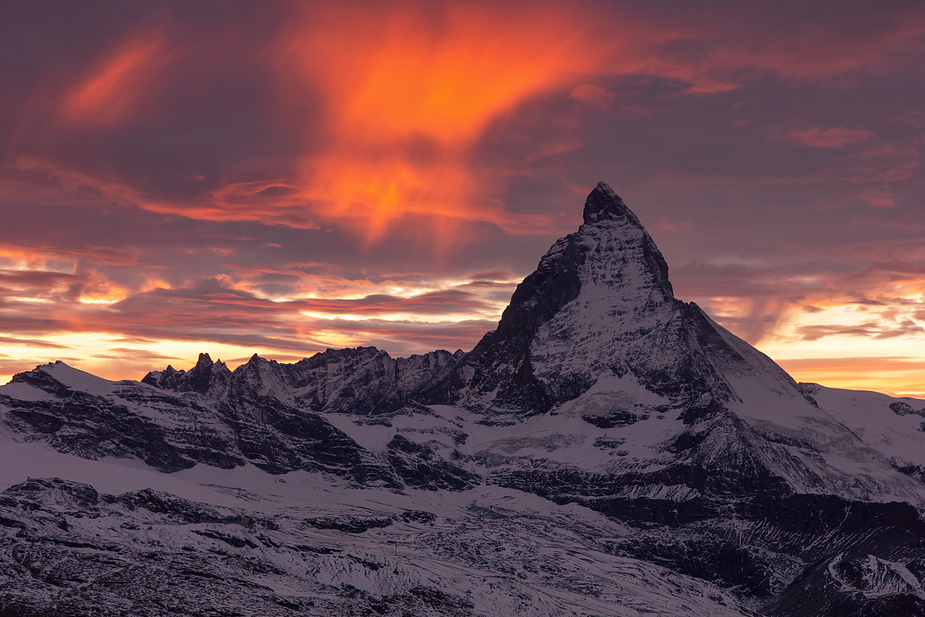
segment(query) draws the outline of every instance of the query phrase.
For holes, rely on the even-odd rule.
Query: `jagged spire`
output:
[[[600,181],[588,196],[584,204],[583,219],[585,224],[592,224],[603,218],[624,218],[641,227],[640,222],[624,202],[609,185]]]

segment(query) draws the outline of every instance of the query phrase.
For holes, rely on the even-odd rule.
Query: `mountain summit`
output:
[[[557,240],[528,277],[518,286],[495,331],[487,334],[462,363],[473,374],[462,403],[472,407],[526,413],[542,413],[579,396],[603,378],[630,376],[637,383],[683,407],[711,405],[718,408],[739,396],[723,372],[760,374],[772,389],[800,399],[795,382],[765,356],[712,321],[698,307],[675,299],[664,257],[638,219],[611,187],[602,182],[586,197],[580,230]]]
[[[255,616],[376,614],[437,616],[638,614],[797,617],[925,615],[925,402],[796,383],[773,361],[711,320],[697,305],[674,298],[666,262],[640,221],[610,187],[600,182],[587,197],[579,230],[557,240],[515,291],[497,326],[468,353],[440,351],[396,359],[373,347],[325,351],[290,365],[254,356],[234,371],[203,353],[192,369],[152,371],[141,381],[109,382],[57,362],[18,374],[0,392],[0,616],[215,614]]]

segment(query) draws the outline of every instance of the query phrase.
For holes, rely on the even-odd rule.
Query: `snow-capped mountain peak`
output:
[[[476,409],[530,413],[547,411],[579,397],[601,379],[628,375],[655,394],[669,398],[678,407],[722,405],[741,398],[724,373],[764,373],[763,380],[788,396],[802,399],[793,382],[778,366],[709,319],[698,307],[675,299],[668,274],[668,266],[657,246],[639,220],[609,185],[600,182],[585,200],[582,226],[575,232],[557,240],[539,262],[538,267],[517,288],[497,327],[461,362],[471,375],[462,403]]]
[[[706,615],[796,617],[806,615],[925,615],[925,402],[796,383],[772,360],[710,319],[698,306],[674,298],[665,260],[637,217],[610,187],[600,182],[587,197],[579,230],[557,240],[516,290],[497,327],[469,353],[440,351],[398,359],[372,347],[326,351],[289,365],[255,356],[234,370],[202,353],[192,369],[153,371],[141,381],[109,382],[57,362],[19,374],[0,390],[0,552],[0,616],[105,614],[368,615]]]

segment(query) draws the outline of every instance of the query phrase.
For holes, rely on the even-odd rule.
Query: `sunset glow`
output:
[[[474,176],[469,164],[473,149],[490,123],[532,96],[565,86],[602,68],[616,46],[616,41],[595,44],[590,28],[581,11],[564,15],[552,5],[501,10],[480,3],[452,4],[437,12],[422,5],[400,4],[383,13],[358,4],[307,12],[285,39],[280,61],[324,93],[325,140],[330,143],[321,153],[303,158],[299,169],[304,198],[319,205],[320,215],[348,221],[361,229],[368,243],[382,238],[390,227],[408,214],[494,223],[516,233],[517,225],[495,207],[480,206],[479,199],[500,187],[483,186],[492,179]],[[437,245],[449,240],[438,235],[434,240]]]
[[[556,238],[579,226],[583,198],[599,179],[610,183],[645,223],[669,263],[677,297],[698,303],[720,323],[766,352],[801,381],[925,395],[925,183],[922,179],[925,8],[787,4],[757,8],[724,4],[588,2],[408,2],[366,3],[348,1],[227,6],[199,3],[123,6],[84,4],[0,9],[9,60],[0,66],[2,155],[0,171],[0,380],[56,358],[110,378],[135,378],[169,363],[186,369],[203,350],[234,365],[255,353],[289,362],[331,347],[374,345],[398,356],[438,349],[469,349],[495,324],[514,289]]]

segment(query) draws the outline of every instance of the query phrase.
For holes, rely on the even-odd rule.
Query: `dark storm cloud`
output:
[[[0,283],[14,285],[18,287],[35,288],[50,288],[58,286],[63,282],[70,283],[80,278],[70,274],[58,272],[48,271],[27,270],[23,271],[17,270],[0,270]]]

